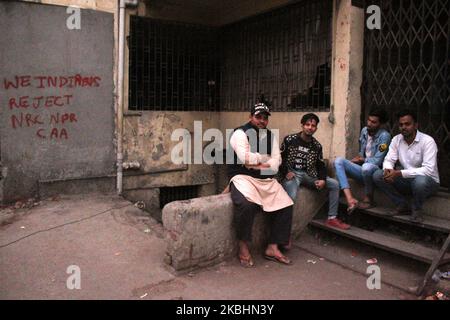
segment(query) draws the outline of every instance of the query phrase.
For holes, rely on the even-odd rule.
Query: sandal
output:
[[[245,256],[243,256],[239,255],[239,260],[242,267],[249,268],[254,266],[254,262],[251,255]]]
[[[274,256],[265,254],[264,257],[265,259],[273,261],[286,265],[291,265],[292,263],[292,261],[290,259],[283,255],[278,256]]]
[[[350,206],[348,206],[347,210],[347,214],[350,215],[357,209],[359,205],[359,201],[357,200],[355,200],[353,204]]]

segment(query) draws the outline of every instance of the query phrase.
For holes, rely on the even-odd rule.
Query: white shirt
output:
[[[230,139],[230,144],[242,164],[246,163],[245,159],[248,159],[247,163],[251,165],[255,165],[261,163],[267,163],[270,165],[270,169],[276,173],[281,163],[281,156],[277,137],[272,131],[273,137],[274,135],[272,142],[271,155],[269,156],[262,155],[258,153],[252,153],[250,150],[250,146],[246,133],[241,129],[237,129],[232,135]]]
[[[440,182],[437,164],[437,155],[438,149],[434,139],[430,136],[419,131],[417,131],[415,139],[411,145],[408,145],[401,134],[396,135],[392,140],[387,154],[384,160],[383,169],[393,169],[398,160],[403,169],[401,171],[403,178],[413,178],[417,176],[428,176],[434,179],[438,183]]]
[[[365,157],[368,158],[372,157],[372,151],[373,137],[369,135],[368,134],[367,141],[365,152]]]

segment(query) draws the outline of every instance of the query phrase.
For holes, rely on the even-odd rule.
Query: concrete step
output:
[[[410,225],[417,227],[446,233],[450,233],[450,221],[446,219],[438,218],[428,215],[423,216],[424,220],[423,223],[414,222],[410,220],[410,215],[399,215],[393,216],[388,213],[393,210],[393,208],[387,207],[380,207],[378,206],[373,208],[367,209],[359,209],[355,210],[355,214],[365,214],[381,218],[388,220],[402,223]],[[340,198],[339,203],[347,208],[346,200],[344,198]]]
[[[366,209],[367,210],[358,209],[358,213],[359,212],[377,217],[410,225],[431,230],[438,231],[446,233],[450,233],[450,221],[426,215],[423,216],[424,220],[422,223],[415,222],[410,220],[410,215],[402,215],[392,216],[388,214],[391,209],[382,207],[374,207],[376,208]]]
[[[348,230],[342,230],[327,226],[323,220],[316,220],[310,221],[310,225],[321,229],[326,230],[351,239],[355,240],[398,254],[423,262],[430,264],[439,251],[417,243],[410,243],[394,237],[374,232],[369,231],[353,226]],[[447,253],[442,262],[443,263],[450,261],[450,253]]]
[[[439,192],[425,201],[423,209],[425,213],[429,216],[450,221],[450,192],[444,192],[441,190],[446,190],[441,188]],[[385,207],[389,207],[393,208],[395,206],[384,193],[377,189],[376,188],[374,194],[376,203]],[[351,179],[349,179],[350,186],[353,194],[357,199],[363,199],[364,195],[364,186]],[[411,197],[408,197],[408,200],[411,201]]]

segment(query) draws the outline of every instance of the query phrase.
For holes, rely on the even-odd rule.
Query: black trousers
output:
[[[234,221],[236,228],[238,239],[244,241],[251,242],[252,238],[252,230],[254,219],[256,213],[262,211],[262,208],[257,204],[248,201],[231,182],[230,187],[231,196],[234,206]],[[291,230],[292,220],[293,206],[290,206],[273,212],[267,213],[269,217],[270,230],[269,243],[272,244],[286,245],[289,241],[290,234]]]

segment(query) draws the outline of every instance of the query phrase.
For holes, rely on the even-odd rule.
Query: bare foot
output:
[[[346,203],[348,203],[347,212],[349,214],[351,214],[354,210],[358,208],[359,201],[357,199],[353,198]]]
[[[254,263],[247,244],[245,241],[239,241],[239,256],[238,256],[241,266],[246,267],[253,267]]]

